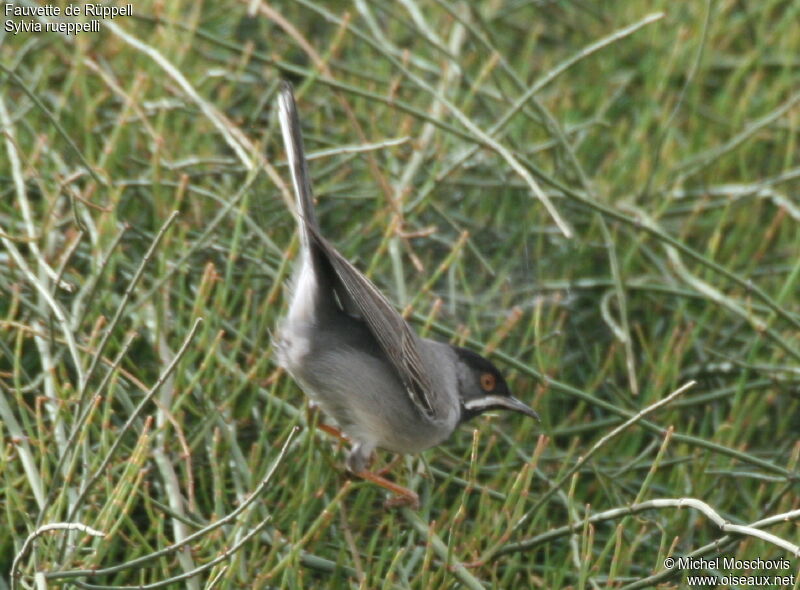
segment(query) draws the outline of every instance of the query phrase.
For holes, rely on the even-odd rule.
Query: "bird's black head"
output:
[[[492,410],[512,410],[539,419],[538,414],[524,403],[511,396],[507,383],[500,372],[490,361],[471,350],[459,347],[453,347],[459,362],[458,372],[459,386],[459,394],[461,398],[461,422],[464,422],[484,412]]]

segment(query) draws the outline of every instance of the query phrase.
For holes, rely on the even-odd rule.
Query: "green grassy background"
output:
[[[725,529],[727,523],[759,526],[787,544],[798,544],[800,469],[800,150],[800,1],[621,2],[301,2],[136,2],[134,16],[106,21],[97,35],[6,34],[2,37],[0,198],[0,588],[7,587],[15,555],[20,585],[102,587],[164,583],[165,587],[606,588],[684,587],[687,573],[748,574],[750,569],[666,569],[664,557],[692,555],[788,560],[788,567],[761,573],[798,576],[798,560],[786,546]],[[421,510],[383,510],[384,490],[348,478],[337,442],[308,424],[301,390],[276,367],[269,338],[286,304],[283,289],[297,247],[274,105],[280,78],[294,82],[324,230],[345,255],[370,274],[422,333],[486,351],[506,372],[513,392],[540,411],[542,425],[513,414],[483,417],[460,428],[447,444],[396,463],[389,476],[420,493]],[[696,385],[645,417],[636,414],[692,380]],[[718,523],[696,508],[653,499],[698,499],[717,513]],[[38,528],[52,523],[79,523],[104,534]],[[562,232],[532,186],[543,192],[573,235]]]

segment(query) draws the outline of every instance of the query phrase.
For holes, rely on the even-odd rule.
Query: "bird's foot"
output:
[[[322,416],[320,414],[318,406],[312,404],[308,404],[306,411],[307,424],[315,424],[317,429],[336,438],[342,442],[349,442],[347,437],[343,433],[343,432],[334,426],[322,422]]]
[[[395,455],[393,459],[386,465],[375,471],[376,474],[380,476],[384,476],[391,471],[400,460],[402,456],[400,455]]]
[[[342,442],[348,442],[348,438],[337,428],[333,426],[326,424],[318,422],[316,428],[336,438]]]
[[[363,470],[353,473],[357,476],[373,483],[396,494],[396,496],[385,501],[384,507],[388,509],[406,506],[416,510],[420,507],[419,497],[414,491],[399,485],[375,473],[366,470]]]

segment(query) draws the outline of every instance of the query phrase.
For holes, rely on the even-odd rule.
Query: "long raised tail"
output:
[[[298,219],[302,229],[301,233],[304,244],[307,248],[310,240],[310,233],[319,229],[314,207],[313,194],[306,159],[304,154],[302,134],[292,88],[288,82],[284,81],[281,85],[279,97],[279,120],[296,198]]]

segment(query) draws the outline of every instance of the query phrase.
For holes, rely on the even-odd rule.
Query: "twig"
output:
[[[492,356],[525,374],[539,380],[548,387],[561,392],[592,405],[602,408],[618,416],[630,417],[635,416],[632,412],[563,382],[538,372],[529,365],[510,355],[500,350],[495,350]],[[698,437],[680,433],[675,433],[672,440],[707,449],[719,454],[731,457],[751,465],[755,465],[771,473],[782,476],[787,480],[796,480],[797,476],[787,468],[752,454]],[[416,313],[409,316],[421,324],[428,322],[433,331],[451,338],[458,336],[454,331],[434,321],[429,321],[422,315]],[[640,425],[651,432],[662,435],[666,435],[667,429],[647,420],[641,420]],[[483,349],[484,343],[473,338],[465,338],[465,344],[476,349]]]
[[[217,129],[245,167],[251,172],[257,169],[256,163],[265,170],[272,180],[281,191],[283,197],[287,203],[293,202],[289,189],[274,168],[240,129],[230,121],[209,102],[203,99],[182,73],[156,49],[128,33],[109,19],[101,22],[117,36],[136,49],[153,59],[181,88]]]
[[[80,577],[93,577],[107,575],[142,566],[148,562],[170,554],[185,546],[194,542],[215,530],[232,522],[258,498],[271,480],[274,474],[288,452],[289,446],[299,428],[294,426],[284,443],[277,457],[260,483],[242,502],[236,509],[213,523],[184,538],[179,542],[141,557],[108,568],[64,571],[60,572],[51,572],[46,574],[46,579],[64,579]]]
[[[97,173],[92,167],[82,153],[70,136],[66,132],[59,121],[32,91],[27,86],[21,78],[15,73],[0,62],[0,70],[4,71],[25,93],[37,106],[75,153],[86,169],[96,182],[102,186],[107,184]],[[76,218],[76,222],[80,225],[80,221]],[[80,228],[85,230],[87,228]]]
[[[77,530],[93,536],[105,536],[105,533],[96,530],[84,524],[78,523],[62,522],[64,523],[52,523],[38,527],[35,531],[28,536],[24,542],[22,547],[13,560],[10,572],[10,584],[11,590],[15,590],[17,579],[19,575],[17,572],[20,562],[30,549],[33,543],[38,537],[47,532],[57,530]]]
[[[611,440],[647,415],[667,404],[694,385],[696,381],[689,381],[675,391],[640,411],[602,437],[590,448],[588,452],[577,460],[573,466],[564,473],[539,499],[530,510],[518,520],[512,530],[516,530],[537,513],[553,494],[563,486],[575,473],[582,468],[593,455]],[[494,556],[496,549],[492,548],[482,561],[486,561]]]
[[[560,537],[579,531],[587,524],[595,524],[654,509],[691,507],[700,511],[716,524],[722,531],[759,538],[785,549],[796,556],[800,556],[800,547],[769,533],[758,529],[768,525],[800,519],[800,509],[781,514],[746,525],[735,525],[721,517],[718,512],[706,503],[694,498],[678,498],[676,499],[654,499],[629,506],[616,508],[595,514],[572,524],[556,528],[526,540],[506,545],[495,552],[492,557],[497,557],[515,552],[527,550]]]
[[[452,569],[453,573],[465,586],[471,590],[485,590],[484,584],[472,575],[462,562],[454,561],[447,546],[435,532],[431,528],[417,513],[406,507],[401,510],[402,514],[412,527],[430,543],[434,551],[438,556],[448,567]]]
[[[98,346],[85,375],[80,384],[80,408],[84,405],[88,389],[88,383],[99,363],[105,348],[116,326],[121,319],[127,305],[142,275],[147,264],[153,256],[164,235],[179,214],[177,210],[172,212],[162,225],[149,247],[127,287],[112,319],[106,328],[102,339]]]
[[[60,489],[57,483],[67,458],[71,456],[76,452],[75,441],[82,430],[85,422],[91,410],[91,405],[88,404],[80,410],[80,414],[78,420],[74,423],[67,441],[65,450],[60,456],[53,473],[54,480],[51,483],[50,491],[44,506],[48,506]],[[104,390],[111,378],[117,371],[131,344],[136,336],[136,332],[130,332],[126,337],[117,356],[112,363],[103,380],[96,390],[95,395],[100,395]],[[40,515],[46,511],[43,508]]]
[[[260,522],[239,541],[211,561],[192,570],[165,580],[145,585],[125,586],[113,586],[88,584],[74,579],[72,583],[81,588],[93,590],[151,590],[164,587],[169,586],[178,582],[192,578],[212,568],[219,563],[228,559],[242,547],[247,542],[257,534],[272,519],[271,514]]]
[[[27,194],[21,161],[18,153],[13,125],[2,96],[0,96],[0,122],[4,138],[14,186],[27,235],[27,243],[32,255],[51,280],[61,287],[68,291],[72,291],[72,285],[61,281],[58,273],[49,265],[41,251],[38,244],[39,237],[35,227]]]
[[[152,387],[142,399],[118,433],[107,454],[97,469],[84,486],[70,511],[68,520],[73,516],[93,485],[99,478],[123,441],[127,432],[138,418],[145,406],[157,392],[176,367],[178,363],[186,352],[203,318],[197,318],[183,344],[171,362]]]

